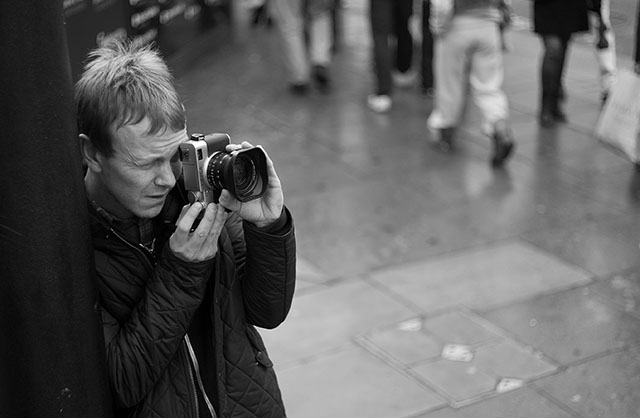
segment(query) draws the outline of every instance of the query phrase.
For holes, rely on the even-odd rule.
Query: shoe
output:
[[[314,65],[312,69],[312,74],[316,85],[321,92],[328,92],[330,87],[330,80],[329,73],[327,67],[320,65]]]
[[[369,95],[367,98],[367,104],[369,108],[375,112],[380,113],[385,113],[389,111],[392,105],[392,98],[388,95],[383,94],[381,95]]]
[[[601,106],[604,107],[604,105],[605,105],[609,95],[609,91],[604,91],[601,95]]]
[[[565,123],[568,121],[566,114],[559,108],[557,108],[551,112],[554,119],[556,122]]]
[[[497,168],[502,167],[507,159],[509,158],[515,148],[515,144],[509,135],[502,133],[496,131],[493,135],[494,147],[494,151],[491,159],[491,163],[492,167]]]
[[[444,153],[450,153],[454,148],[454,133],[455,129],[453,127],[445,128],[433,128],[428,125],[427,128],[432,134],[432,141],[435,147],[440,151]]]
[[[406,88],[411,86],[415,83],[416,77],[416,73],[410,70],[405,71],[407,72],[392,71],[391,75],[393,81],[395,85],[401,88]]]
[[[307,83],[291,83],[290,86],[290,90],[293,94],[298,96],[302,96],[307,94],[309,90],[309,84]]]
[[[428,98],[434,98],[435,96],[435,89],[432,87],[423,87],[425,86],[421,87],[421,91],[422,95]]]
[[[439,130],[437,146],[441,152],[447,153],[451,152],[454,148],[454,140],[453,136],[454,132],[454,128],[451,127],[447,128],[443,128]]]

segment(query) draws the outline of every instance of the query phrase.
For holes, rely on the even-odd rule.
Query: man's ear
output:
[[[79,136],[81,152],[85,162],[90,170],[94,172],[100,172],[102,169],[102,156],[99,151],[94,145],[89,137],[85,134],[80,134]]]

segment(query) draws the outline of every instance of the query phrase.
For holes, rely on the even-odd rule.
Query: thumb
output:
[[[233,211],[239,210],[241,203],[236,199],[232,195],[227,189],[223,189],[220,195],[219,199],[219,203],[228,210]]]

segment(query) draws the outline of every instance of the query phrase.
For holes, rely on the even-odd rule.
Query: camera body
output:
[[[212,203],[218,203],[219,197],[223,189],[228,190],[239,202],[246,202],[261,197],[267,189],[268,175],[266,164],[266,156],[260,148],[255,147],[227,153],[226,147],[230,142],[229,134],[222,133],[214,133],[206,135],[197,133],[191,135],[190,139],[179,146],[180,157],[183,165],[182,178],[190,203],[201,202],[205,204]]]

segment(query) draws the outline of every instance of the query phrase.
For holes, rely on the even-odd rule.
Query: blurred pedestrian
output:
[[[502,0],[433,0],[430,19],[431,29],[435,36],[435,103],[434,108],[427,121],[427,126],[440,149],[448,152],[454,145],[454,137],[455,129],[459,122],[465,103],[467,85],[471,86],[471,93],[484,118],[482,131],[492,139],[493,145],[491,164],[495,167],[502,166],[514,149],[513,137],[509,123],[509,105],[502,86],[504,76],[501,28],[510,16],[510,7]]]
[[[601,99],[602,105],[605,102],[614,81],[617,69],[615,42],[615,35],[612,28],[610,20],[610,0],[588,0],[590,22],[596,30],[594,43],[599,70],[599,75]]]
[[[429,97],[433,97],[435,93],[434,88],[435,85],[434,80],[433,61],[434,51],[434,42],[433,35],[430,28],[429,22],[430,16],[431,0],[422,0],[422,16],[421,20],[422,26],[421,55],[421,89],[422,93]]]
[[[541,66],[541,98],[539,116],[539,122],[542,127],[551,127],[557,122],[566,122],[566,116],[560,105],[565,96],[563,85],[563,77],[568,46],[574,33],[589,31],[587,0],[533,0],[534,30],[541,38],[544,50]]]
[[[411,85],[415,78],[415,74],[411,70],[413,55],[413,39],[409,27],[409,21],[413,13],[413,0],[370,0],[370,21],[373,40],[373,63],[375,79],[375,92],[367,97],[368,107],[373,111],[381,113],[389,111],[392,105],[392,82],[401,87]]]
[[[267,0],[250,0],[248,6],[251,13],[251,23],[253,27],[263,24],[267,27],[272,27],[272,20],[270,15],[268,11]]]
[[[333,42],[333,26],[332,9],[335,5],[334,0],[269,0],[270,13],[281,35],[283,59],[288,73],[289,81],[292,92],[296,94],[307,94],[312,80],[321,92],[329,92],[330,84],[329,68],[331,61]]]

